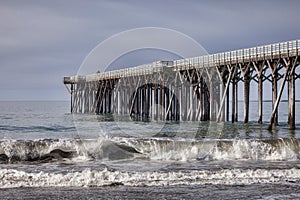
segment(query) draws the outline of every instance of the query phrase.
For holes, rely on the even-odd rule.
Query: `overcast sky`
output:
[[[299,14],[300,0],[272,1],[231,1],[154,1],[100,1],[84,0],[80,1],[72,0],[30,1],[0,0],[0,100],[68,100],[69,97],[62,83],[62,77],[75,74],[87,54],[100,42],[117,33],[130,29],[144,27],[160,27],[174,29],[190,36],[202,45],[209,53],[213,53],[265,44],[291,40],[300,38]],[[159,56],[154,53],[152,58],[144,58],[146,62]],[[165,53],[166,57],[171,56]]]

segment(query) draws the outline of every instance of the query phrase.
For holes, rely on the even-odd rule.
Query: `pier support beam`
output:
[[[261,124],[262,124],[263,110],[263,74],[264,62],[260,63],[261,64],[256,65],[255,61],[253,64],[255,69],[257,73],[258,91],[258,123]]]
[[[235,77],[232,82],[232,123],[233,123],[238,121],[238,81],[236,77]]]
[[[229,94],[229,88],[227,91],[226,97],[227,95],[226,100],[226,121],[230,121],[229,110],[230,105]]]
[[[272,93],[273,91],[272,95],[273,109],[274,110],[277,98],[278,90],[278,86],[277,82],[278,78],[278,65],[279,63],[274,62],[271,67],[272,73]],[[278,111],[276,108],[276,112],[274,114],[273,120],[274,126],[277,126],[278,124]]]
[[[209,74],[210,78],[209,83],[209,93],[210,97],[209,95],[210,109],[209,108],[210,112],[210,119],[211,121],[215,121],[216,120],[216,116],[215,111],[216,113],[215,106],[215,95],[214,95],[216,91],[217,90],[213,87],[215,87],[215,83],[214,76],[213,71],[212,74]]]
[[[205,114],[204,109],[205,111],[204,104],[204,99],[205,101],[204,96],[204,81],[202,76],[200,79],[200,104],[199,102],[200,106],[199,104],[200,108],[200,121],[204,121],[205,120],[205,116],[204,112]]]
[[[70,94],[71,98],[71,113],[73,113],[73,107],[74,99],[73,101],[74,95],[73,97],[74,93],[74,84],[71,84]]]
[[[282,94],[286,81],[287,76],[289,72],[289,68],[290,68],[289,64],[286,64],[286,70],[284,75],[283,78],[280,89],[278,96],[275,102],[275,103],[271,117],[269,127],[268,125],[268,130],[272,130],[273,124],[275,124],[275,121],[278,109],[279,104]]]
[[[224,91],[223,92],[221,104],[219,110],[217,117],[217,121],[220,121],[221,120],[221,116],[223,111],[224,106],[226,97],[227,96],[227,92],[230,84],[230,79],[231,81],[232,74],[234,70],[234,68],[230,68],[229,70],[230,70],[229,74],[227,78],[227,80]]]
[[[263,110],[263,83],[262,76],[260,73],[258,76],[258,123],[261,124],[262,124]]]
[[[250,64],[249,64],[246,66],[241,67],[241,69],[244,79],[244,123],[248,123],[249,121],[249,101],[250,95],[250,75],[249,73],[250,69]]]
[[[161,102],[160,100],[161,104],[160,103],[161,107],[160,105],[161,110],[160,112],[161,116],[160,117],[161,121],[165,121],[165,91],[164,86],[165,88],[163,81],[160,87],[161,87]]]
[[[291,130],[295,130],[295,83],[294,72],[291,71],[291,72],[288,79],[289,79],[288,82],[288,121],[289,127]]]
[[[298,58],[299,57],[296,57],[293,63],[293,65],[289,74],[288,81],[288,121],[289,127],[291,130],[295,130],[296,126],[295,128],[295,68],[298,63],[297,64]]]

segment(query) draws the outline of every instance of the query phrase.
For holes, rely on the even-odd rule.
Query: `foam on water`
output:
[[[43,172],[35,173],[29,173],[22,171],[11,169],[0,169],[0,188],[23,187],[95,187],[119,185],[132,186],[153,186],[176,185],[214,184],[230,185],[235,184],[271,183],[282,182],[295,182],[300,181],[300,169],[290,169],[274,170],[270,171],[265,169],[248,170],[244,169],[207,170],[170,172],[132,172],[112,171],[107,169],[98,171],[87,169],[80,172],[58,173],[47,173]]]
[[[232,146],[226,149],[219,148],[217,147],[213,149],[212,154],[212,158],[218,160],[265,160],[269,161],[284,160],[297,160],[299,155],[299,147],[298,140],[295,144],[292,140],[287,141],[283,140],[271,141],[262,141],[248,140],[242,139],[244,140],[234,140]]]
[[[143,154],[147,155],[150,159],[159,160],[178,160],[182,161],[193,160],[234,160],[267,160],[271,161],[280,160],[298,160],[299,154],[299,141],[290,139],[266,140],[267,141],[257,140],[248,140],[244,139],[228,140],[204,140],[200,141],[182,140],[177,141],[168,139],[167,140],[157,139],[159,140],[154,139],[130,140],[126,139],[124,142],[128,145],[133,147]]]

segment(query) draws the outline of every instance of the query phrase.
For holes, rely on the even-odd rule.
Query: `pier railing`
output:
[[[173,61],[175,68],[180,69],[187,69],[190,67],[199,67],[197,68],[206,67],[214,67],[217,65],[224,65],[234,63],[239,63],[253,61],[257,61],[267,59],[277,58],[284,57],[288,57],[292,55],[299,55],[300,44],[300,40],[294,40],[290,41],[260,46],[231,51],[218,53],[209,55],[195,57],[182,59]]]

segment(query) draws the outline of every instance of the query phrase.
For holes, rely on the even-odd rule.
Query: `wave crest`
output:
[[[0,163],[33,162],[50,162],[60,160],[80,158],[86,160],[110,160],[133,159],[136,157],[154,160],[166,161],[213,160],[266,160],[270,161],[285,160],[299,160],[299,140],[293,139],[257,140],[235,139],[237,140],[176,140],[165,138],[137,139],[138,138],[123,138],[103,139],[95,140],[79,140],[74,139],[66,140],[54,140],[50,139],[38,140],[0,140]]]

